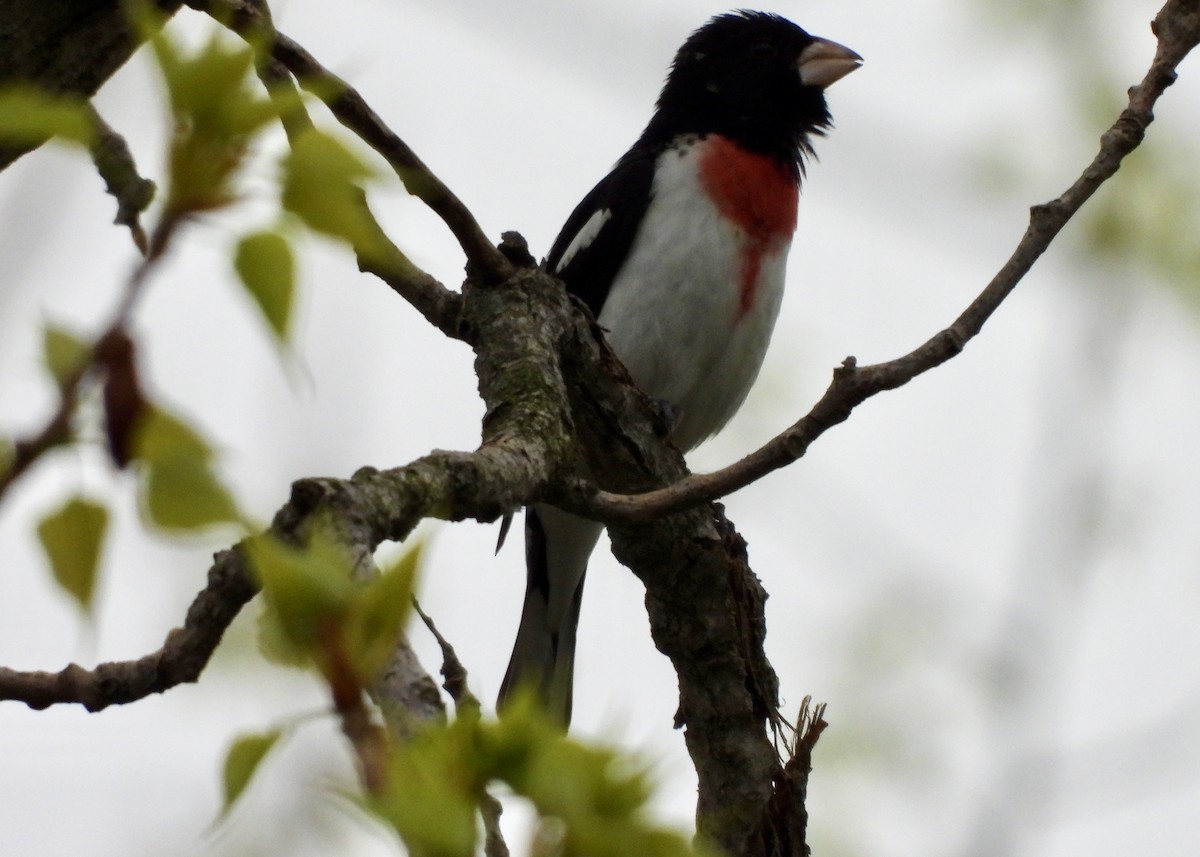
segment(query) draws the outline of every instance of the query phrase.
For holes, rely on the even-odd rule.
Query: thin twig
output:
[[[801,458],[812,443],[833,426],[846,420],[856,406],[878,393],[897,388],[956,356],[977,334],[1073,216],[1141,142],[1152,120],[1154,103],[1176,79],[1175,67],[1200,41],[1200,5],[1194,0],[1170,0],[1151,25],[1159,40],[1154,60],[1142,81],[1129,90],[1129,102],[1113,125],[1102,136],[1098,153],[1076,181],[1057,199],[1032,207],[1026,232],[1007,262],[981,292],[951,325],[908,354],[888,362],[860,367],[852,356],[834,371],[833,382],[807,415],[757,450],[732,465],[713,473],[692,475],[663,488],[632,496],[603,491],[582,480],[575,480],[557,501],[569,510],[604,522],[636,522],[687,509],[732,493]]]
[[[546,372],[522,376],[523,402],[491,417],[488,440],[475,453],[438,451],[386,473],[363,467],[350,480],[308,479],[293,483],[291,499],[276,513],[272,530],[285,539],[297,538],[314,518],[337,523],[341,542],[358,546],[368,558],[382,540],[402,541],[423,518],[450,515],[492,520],[542,490],[554,453],[552,438],[565,432],[565,404],[553,398],[562,394]],[[78,703],[93,711],[133,701],[197,679],[229,624],[258,588],[236,548],[218,554],[206,586],[192,603],[184,628],[172,631],[161,649],[137,660],[101,664],[90,671],[73,664],[56,673],[0,669],[0,700],[22,701],[36,710],[55,704]],[[490,339],[481,346],[496,355],[497,366],[511,367],[532,354],[549,354],[555,333],[550,324],[538,324],[514,312],[498,290],[487,290],[495,305],[481,300],[479,327]],[[553,282],[537,274],[529,276],[529,291],[517,294],[522,306],[547,307],[547,313],[566,318],[565,298],[558,294],[561,306],[553,307]],[[513,375],[485,368],[480,374],[481,393],[487,402],[504,401]],[[552,411],[554,429],[545,415]]]
[[[161,693],[177,685],[196,681],[207,664],[225,630],[258,589],[237,548],[219,553],[208,575],[208,583],[189,608],[183,627],[173,629],[158,650],[136,660],[104,663],[88,670],[73,663],[56,673],[33,671],[26,672],[0,667],[0,700],[22,701],[31,708],[40,710],[55,704],[76,703],[95,713],[111,705],[136,701],[155,693]]]
[[[11,457],[6,466],[0,474],[0,499],[4,496],[10,487],[45,453],[68,440],[71,433],[71,423],[78,403],[83,379],[88,367],[85,366],[70,375],[61,385],[59,405],[44,426],[32,434],[13,443]]]
[[[107,123],[90,102],[87,111],[96,132],[96,138],[91,148],[91,155],[98,172],[106,185],[107,192],[117,200],[118,211],[114,222],[129,229],[135,245],[144,256],[149,250],[146,234],[140,222],[140,214],[148,207],[154,196],[156,188],[154,182],[141,176],[138,172],[131,152],[124,138]]]
[[[189,0],[190,7],[206,13],[244,38],[257,52],[256,72],[272,98],[281,108],[279,117],[290,142],[314,125],[296,92],[297,81],[326,101],[340,121],[378,150],[381,140],[393,152],[379,150],[408,186],[410,179],[432,189],[425,197],[415,193],[428,203],[467,244],[463,245],[470,260],[479,257],[477,264],[488,267],[487,257],[505,258],[488,241],[464,205],[434,177],[399,138],[387,128],[357,92],[318,63],[309,53],[275,30],[266,0]],[[462,297],[408,260],[385,232],[369,210],[364,193],[362,202],[372,234],[369,241],[374,253],[357,253],[360,269],[379,277],[437,328],[453,338],[469,340],[471,334],[460,325]],[[301,67],[304,77],[280,60],[284,53]],[[474,241],[474,251],[467,245]]]
[[[464,709],[480,711],[480,702],[469,690],[467,672],[449,641],[441,634],[430,616],[425,613],[414,595],[413,607],[437,642],[442,653],[443,660],[440,672],[444,680],[443,687],[455,702],[456,709],[461,713]]]
[[[177,225],[177,220],[168,218],[159,224],[148,240],[144,256],[129,278],[110,323],[92,345],[81,365],[60,382],[59,405],[41,429],[13,443],[13,453],[7,467],[0,474],[0,499],[25,472],[47,452],[70,439],[72,422],[86,381],[103,364],[111,342],[124,338],[127,325],[152,269],[165,251]]]
[[[510,853],[500,827],[500,820],[502,813],[502,804],[490,792],[484,791],[480,798],[480,811],[483,821],[485,833],[484,853],[486,857],[509,857]]]
[[[342,731],[353,749],[358,765],[360,778],[366,793],[377,797],[386,790],[388,771],[388,738],[385,729],[376,722],[366,704],[366,694],[351,664],[350,658],[336,629],[332,625],[319,634],[326,663],[323,668]]]
[[[337,119],[385,159],[410,193],[420,199],[438,215],[458,240],[472,270],[486,283],[497,284],[514,276],[515,268],[489,240],[469,209],[428,167],[404,141],[390,129],[352,86],[327,69],[299,44],[276,30],[263,11],[264,3],[245,0],[186,0],[192,8],[209,14],[253,43],[258,40],[269,45],[268,53],[291,72],[301,86],[321,99]]]
[[[440,672],[444,679],[443,687],[455,702],[457,711],[461,714],[465,711],[480,712],[480,703],[468,689],[467,672],[449,641],[441,634],[430,616],[424,612],[414,596],[413,607],[437,642],[442,652],[443,662]],[[479,809],[485,832],[484,854],[488,857],[508,857],[510,853],[500,827],[500,819],[503,811],[501,803],[486,789],[480,796]]]
[[[406,143],[387,126],[354,88],[325,68],[301,46],[283,34],[277,33],[271,54],[290,70],[302,86],[322,98],[336,118],[382,156],[390,165],[410,193],[420,199],[440,217],[457,239],[471,266],[485,282],[496,284],[513,277],[515,269],[488,238],[468,208],[420,159]]]

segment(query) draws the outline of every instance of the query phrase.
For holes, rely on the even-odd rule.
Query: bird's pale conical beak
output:
[[[801,80],[804,85],[817,87],[823,89],[860,67],[863,61],[861,56],[852,50],[834,42],[816,37],[813,42],[801,52],[797,64]]]

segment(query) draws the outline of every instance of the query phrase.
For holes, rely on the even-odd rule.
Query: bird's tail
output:
[[[576,633],[587,561],[603,527],[548,506],[537,506],[526,510],[526,539],[527,585],[521,620],[509,665],[500,690],[497,707],[502,708],[518,688],[529,688],[536,694],[548,714],[564,726],[568,725],[571,717],[573,676]]]

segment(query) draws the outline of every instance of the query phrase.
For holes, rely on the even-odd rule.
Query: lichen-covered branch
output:
[[[484,443],[477,452],[436,452],[389,472],[365,468],[349,479],[305,479],[294,484],[290,500],[278,511],[271,529],[285,539],[300,540],[317,521],[332,528],[341,543],[354,550],[360,564],[368,564],[376,547],[385,540],[403,540],[423,518],[492,520],[542,493],[570,457],[570,422],[562,380],[555,368],[563,327],[579,324],[570,303],[551,278],[533,272],[498,289],[475,289],[470,324],[481,332],[480,387],[489,408],[484,427]],[[72,665],[57,673],[0,670],[0,700],[22,701],[34,708],[73,702],[94,710],[135,700],[197,678],[229,623],[257,588],[237,548],[220,554],[209,575],[209,585],[196,597],[184,627],[172,632],[160,650],[137,660],[100,665],[91,671]]]

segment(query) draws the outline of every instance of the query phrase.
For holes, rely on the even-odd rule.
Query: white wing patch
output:
[[[580,251],[584,249],[594,241],[607,221],[611,219],[612,213],[611,209],[600,209],[592,215],[575,236],[563,253],[554,270],[555,275],[560,273]]]

